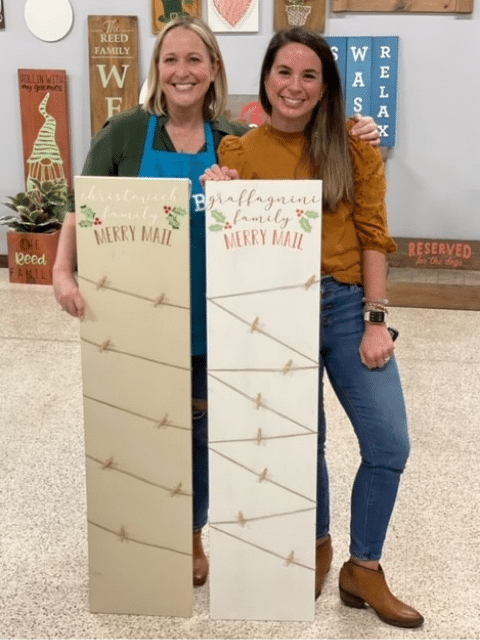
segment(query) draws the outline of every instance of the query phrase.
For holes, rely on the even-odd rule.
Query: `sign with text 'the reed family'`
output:
[[[75,181],[79,285],[87,306],[81,332],[86,454],[89,559],[90,569],[90,604],[92,612],[180,616],[190,616],[192,605],[192,525],[190,294],[189,181],[142,178],[77,177]]]
[[[207,182],[206,191],[208,361],[210,471],[210,542],[211,564],[210,590],[211,616],[222,619],[285,620],[313,620],[314,611],[316,472],[321,224],[322,191],[320,181],[249,181]]]

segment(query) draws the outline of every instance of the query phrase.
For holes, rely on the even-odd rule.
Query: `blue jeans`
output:
[[[325,368],[335,393],[350,419],[359,442],[361,458],[361,463],[353,485],[351,504],[350,554],[362,560],[376,560],[380,559],[401,476],[409,454],[409,440],[405,406],[397,364],[393,357],[384,368],[370,370],[361,363],[358,350],[364,330],[362,298],[364,294],[362,286],[340,284],[329,276],[321,281],[322,299],[321,324],[317,493],[317,538],[327,535],[329,528],[329,493],[327,468],[325,458],[326,423],[323,402],[323,372]]]
[[[193,475],[193,530],[197,531],[206,525],[208,517],[208,506],[209,502],[208,493],[208,416],[206,411],[193,410],[192,417],[192,453]],[[207,400],[207,360],[205,355],[192,355],[192,398]]]

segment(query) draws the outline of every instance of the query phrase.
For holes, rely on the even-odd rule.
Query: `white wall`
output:
[[[389,187],[390,226],[393,235],[401,236],[480,240],[480,0],[473,14],[459,17],[453,15],[329,14],[326,35],[399,35],[402,47],[399,74],[398,143],[387,163]],[[87,28],[87,14],[139,15],[141,77],[145,77],[154,38],[151,32],[150,0],[70,0],[75,16],[74,27],[62,41],[48,44],[35,38],[27,28],[23,16],[25,0],[4,0],[6,29],[0,32],[0,85],[3,91],[0,106],[0,201],[24,188],[22,144],[17,77],[17,68],[66,68],[69,84],[70,122],[73,172],[80,173],[90,140]],[[231,94],[256,94],[258,74],[264,50],[273,32],[273,0],[260,0],[261,10],[259,34],[220,35],[219,40],[226,62]],[[0,254],[6,254],[5,231],[0,228]],[[9,212],[6,208],[0,207],[1,216]]]

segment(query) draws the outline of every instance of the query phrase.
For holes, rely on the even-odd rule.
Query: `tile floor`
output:
[[[347,556],[349,490],[357,463],[358,449],[349,425],[330,389],[327,394],[329,425],[328,457],[332,481],[332,535],[335,549],[334,564],[316,608],[314,623],[284,623],[210,620],[208,605],[208,584],[195,591],[195,609],[192,619],[90,614],[88,608],[88,588],[84,464],[80,356],[78,323],[58,308],[49,286],[9,284],[7,269],[0,269],[0,437],[0,638],[460,638],[480,638],[480,484],[479,453],[480,429],[480,312],[399,308],[391,310],[391,323],[401,331],[397,349],[409,411],[413,449],[390,528],[383,565],[393,591],[420,610],[427,620],[422,628],[413,631],[386,626],[369,610],[349,610],[340,603],[336,582],[339,568]]]

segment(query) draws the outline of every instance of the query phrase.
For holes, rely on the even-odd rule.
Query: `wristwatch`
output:
[[[386,312],[382,310],[369,310],[364,313],[364,318],[365,322],[368,322],[374,324],[384,324],[386,321]]]

